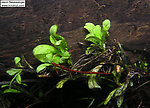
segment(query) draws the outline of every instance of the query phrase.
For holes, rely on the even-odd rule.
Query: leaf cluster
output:
[[[12,85],[15,80],[16,80],[17,84],[18,84],[27,85],[24,83],[22,84],[21,79],[22,70],[21,67],[22,68],[24,67],[22,66],[20,60],[21,62],[21,58],[19,57],[15,57],[14,60],[16,66],[21,69],[14,68],[12,68],[6,71],[6,73],[10,75],[10,76],[14,76],[13,77],[9,84],[2,85],[1,88],[8,87],[8,89],[6,89],[5,88],[4,93],[11,93],[9,92],[14,93],[20,93],[20,91],[14,88],[12,88],[13,86]]]
[[[46,45],[44,44],[36,46],[33,50],[33,54],[37,59],[43,63],[44,64],[39,65],[36,70],[37,72],[41,72],[43,70],[48,66],[49,66],[53,65],[50,63],[63,64],[61,63],[66,63],[66,62],[71,65],[72,63],[71,59],[70,58],[71,54],[68,51],[68,46],[66,40],[61,36],[57,34],[56,35],[57,29],[57,25],[53,25],[50,29],[50,43],[51,41],[52,45]]]
[[[84,27],[84,28],[88,30],[89,34],[87,34],[85,40],[88,41],[92,42],[92,45],[91,43],[90,47],[87,48],[86,53],[87,54],[88,54],[94,51],[94,48],[95,46],[100,48],[101,50],[105,50],[106,46],[105,48],[106,44],[105,46],[106,39],[109,37],[109,33],[108,31],[110,27],[110,20],[107,19],[103,21],[102,26],[103,26],[102,29],[100,25],[95,25],[92,23],[86,23]]]

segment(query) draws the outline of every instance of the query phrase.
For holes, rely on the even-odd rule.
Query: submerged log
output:
[[[84,42],[84,38],[86,33],[83,27],[86,22],[91,22],[95,24],[100,24],[103,20],[107,18],[111,20],[110,39],[118,41],[124,46],[132,50],[138,50],[150,52],[149,48],[150,46],[150,37],[149,39],[150,33],[150,16],[149,12],[150,8],[150,2],[147,0],[140,1],[138,0],[131,1],[117,0],[108,1],[108,0],[97,1],[99,0],[58,0],[39,0],[37,3],[33,0],[28,0],[25,8],[1,8],[0,15],[0,22],[1,26],[0,33],[0,65],[2,68],[5,64],[8,67],[14,66],[13,59],[16,55],[17,56],[25,55],[26,58],[31,65],[34,65],[39,62],[37,61],[32,54],[32,51],[35,46],[41,44],[50,44],[49,39],[49,29],[52,24],[57,24],[59,28],[58,30],[59,34],[63,36],[67,41],[70,48],[70,51],[72,54],[73,61],[76,61],[80,54],[85,52],[77,46],[77,42],[81,41]],[[139,55],[133,55],[138,59]],[[133,58],[132,54],[130,52],[131,58]]]

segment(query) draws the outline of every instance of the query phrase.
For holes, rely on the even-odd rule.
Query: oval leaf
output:
[[[18,64],[21,60],[21,58],[20,57],[16,57],[14,58],[15,64]]]
[[[55,35],[57,31],[57,27],[58,29],[57,25],[53,25],[52,27],[51,25],[50,31],[50,35]]]
[[[11,69],[6,71],[6,73],[7,73],[12,76],[21,71],[22,71],[22,69],[18,69],[12,68]]]
[[[107,31],[109,30],[110,26],[110,20],[107,19],[103,21],[103,29]]]
[[[47,63],[39,65],[36,69],[37,74],[38,73],[45,69],[46,67],[52,65],[50,64]]]
[[[21,84],[21,75],[19,73],[16,78],[17,83],[20,84]]]
[[[20,93],[21,91],[14,89],[6,89],[6,91],[5,89],[3,93]]]
[[[104,102],[104,105],[106,105],[110,100],[116,91],[118,89],[115,89],[111,92],[110,92],[108,96]]]
[[[33,53],[34,55],[39,61],[43,62],[47,62],[50,60],[45,56],[48,54],[53,53],[57,53],[57,50],[53,47],[49,45],[39,45],[33,49]]]
[[[92,23],[86,23],[84,27],[86,29],[90,32],[95,28],[95,25]]]

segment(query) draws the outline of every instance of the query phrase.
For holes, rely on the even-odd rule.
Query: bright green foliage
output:
[[[57,50],[53,47],[49,45],[39,45],[33,49],[33,53],[34,55],[39,61],[44,62],[50,63],[51,61],[49,57],[50,55],[49,54],[51,54],[51,56],[52,56],[57,53]]]
[[[11,88],[11,85],[16,78],[17,83],[20,84],[21,84],[21,75],[22,69],[17,69],[11,68],[13,69],[7,70],[7,73],[12,76],[14,76],[12,80],[10,81],[9,88]]]
[[[15,80],[17,80],[15,81],[19,84],[25,85],[21,83],[21,74],[23,69],[20,69],[12,68],[8,70],[5,72],[11,76],[13,76],[13,77],[9,84],[2,85],[1,88],[8,87],[8,89],[6,89],[5,88],[4,93],[11,93],[9,92],[14,93],[19,93],[21,92],[15,89],[12,89],[12,85]],[[14,60],[17,67],[22,68],[23,67],[20,62],[21,60],[21,58],[19,57],[15,57]]]
[[[90,45],[90,48],[89,46],[86,52],[87,54],[93,51],[93,49],[94,51],[93,46],[97,46],[98,47],[102,50],[105,50],[105,42],[108,37],[109,37],[109,33],[108,31],[110,27],[110,22],[107,18],[102,24],[103,24],[103,28],[100,27],[100,25],[96,25],[96,26],[92,23],[86,23],[84,27],[86,29],[89,31],[89,34],[87,34],[85,40],[88,41],[92,42],[93,44]]]
[[[14,60],[17,67],[21,67],[22,68],[23,67],[20,62],[21,60],[21,58],[19,57],[15,57]]]
[[[68,62],[68,64],[71,64],[72,63],[70,57],[71,54],[68,51],[68,46],[66,40],[61,36],[56,34],[57,30],[57,25],[53,25],[50,29],[50,41],[53,45],[54,46],[46,45],[39,45],[34,48],[33,51],[34,56],[40,61],[44,63],[37,67],[36,71],[39,72],[46,68],[46,67],[51,65],[51,63],[56,63],[56,64]]]
[[[39,65],[36,69],[37,74],[38,73],[45,69],[46,67],[52,65],[48,63],[46,63],[44,64]]]
[[[10,76],[12,76],[16,74],[21,71],[22,71],[22,69],[18,69],[12,68],[6,71]]]

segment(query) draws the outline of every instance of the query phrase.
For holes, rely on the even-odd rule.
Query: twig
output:
[[[108,73],[96,72],[91,72],[83,71],[73,70],[65,67],[61,65],[55,64],[57,63],[52,63],[53,65],[61,68],[68,71],[73,72],[81,73],[90,74],[95,74],[108,75],[112,75],[112,73]]]

